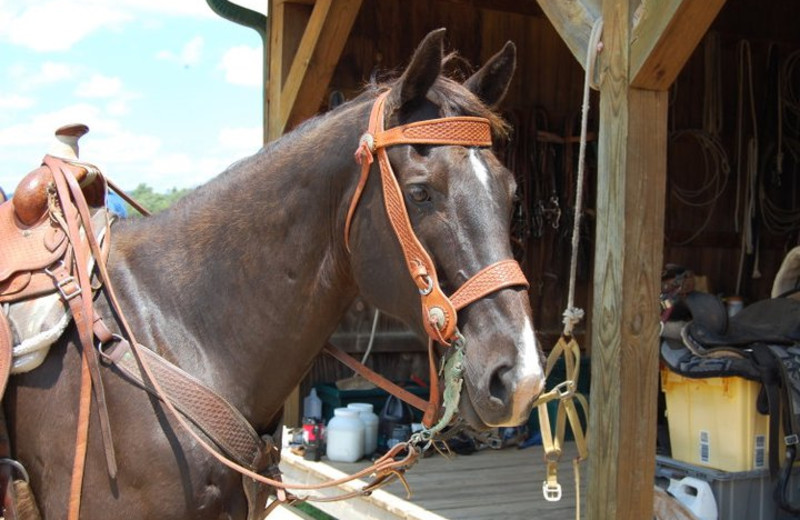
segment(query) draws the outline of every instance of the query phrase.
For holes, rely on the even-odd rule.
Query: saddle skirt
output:
[[[48,167],[42,166],[28,174],[19,184],[12,199],[0,204],[0,239],[3,245],[0,249],[0,302],[3,314],[0,319],[5,319],[3,343],[10,341],[12,354],[10,373],[22,373],[38,367],[47,355],[49,348],[63,333],[69,324],[71,316],[64,296],[49,270],[62,263],[70,272],[74,272],[72,248],[65,229],[65,210],[69,217],[76,217],[78,211],[73,204],[59,205],[54,197],[53,178]],[[83,163],[64,162],[64,167],[84,184],[83,189],[93,213],[92,225],[99,243],[104,243],[114,215],[103,206],[107,184],[95,166]],[[87,244],[85,229],[80,227],[80,242]],[[94,267],[94,258],[88,258],[89,273]],[[7,353],[2,352],[2,359],[7,360]]]
[[[12,336],[12,355],[11,374],[23,373],[37,368],[43,362],[51,347],[62,335],[71,321],[71,312],[58,291],[8,304],[6,314]],[[106,209],[98,209],[93,218],[93,223],[99,244],[104,244],[109,226],[114,222],[113,213],[106,216]],[[95,260],[91,257],[88,262],[88,271],[92,272]],[[86,242],[85,235],[81,241]]]

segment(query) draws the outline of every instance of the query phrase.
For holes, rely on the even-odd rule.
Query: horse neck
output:
[[[343,226],[349,200],[359,176],[348,145],[357,142],[369,109],[357,106],[323,118],[229,168],[226,172],[163,214],[123,228],[119,234],[118,271],[125,268],[125,288],[131,300],[149,303],[138,307],[138,321],[146,336],[138,341],[174,356],[182,367],[205,381],[210,381],[250,419],[257,423],[268,420],[303,376],[326,339],[331,335],[356,293],[343,240]],[[157,308],[156,317],[141,310]]]

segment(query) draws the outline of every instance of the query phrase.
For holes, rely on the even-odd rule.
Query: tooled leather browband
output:
[[[489,147],[492,143],[490,122],[486,119],[478,117],[450,117],[416,122],[384,130],[384,105],[390,91],[385,91],[376,100],[372,109],[367,133],[363,134],[355,154],[356,161],[362,165],[361,175],[347,214],[345,229],[345,242],[349,251],[349,237],[352,218],[367,180],[374,153],[378,156],[386,211],[393,229],[400,243],[408,270],[420,294],[424,327],[431,340],[447,345],[456,337],[457,311],[478,299],[501,289],[514,286],[530,287],[517,262],[511,259],[506,259],[486,267],[473,276],[449,299],[441,289],[433,262],[417,238],[412,228],[405,205],[402,192],[389,162],[386,147],[403,144],[449,145]]]

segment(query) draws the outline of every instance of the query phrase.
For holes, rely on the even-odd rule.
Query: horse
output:
[[[124,220],[115,225],[107,267],[121,306],[139,343],[192,375],[231,403],[258,433],[272,433],[279,424],[283,405],[357,296],[404,322],[421,337],[427,337],[419,290],[409,275],[400,243],[392,231],[377,174],[369,175],[359,187],[361,167],[353,160],[377,97],[385,95],[385,128],[443,117],[461,116],[486,118],[495,137],[507,136],[508,128],[495,111],[506,93],[516,65],[516,48],[509,42],[463,83],[443,75],[444,29],[428,33],[399,77],[383,84],[373,83],[354,99],[312,119],[248,157],[240,160],[166,210],[151,217]],[[101,369],[118,470],[111,479],[105,460],[96,403],[91,414],[80,518],[247,519],[248,503],[240,474],[219,463],[182,429],[160,400],[105,364]],[[442,291],[454,292],[487,265],[512,258],[509,234],[515,188],[514,178],[488,147],[448,145],[402,144],[386,149],[414,232],[434,263]],[[525,423],[544,384],[541,350],[535,334],[527,289],[517,286],[501,288],[458,311],[458,329],[465,345],[464,391],[457,405],[465,421],[477,429]],[[81,358],[77,332],[72,324],[36,370],[12,376],[3,401],[15,458],[26,467],[44,519],[64,517],[70,492]],[[118,323],[107,294],[100,290],[95,302],[96,313],[108,324]],[[355,190],[362,190],[353,211],[349,211]]]

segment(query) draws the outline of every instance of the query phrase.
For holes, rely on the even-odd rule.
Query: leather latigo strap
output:
[[[194,377],[147,348],[137,346],[139,355],[144,357],[164,390],[163,396],[156,392],[151,382],[144,376],[128,341],[112,334],[102,319],[96,319],[92,329],[102,345],[113,345],[103,353],[104,359],[113,364],[134,383],[162,399],[166,397],[171,400],[178,409],[231,457],[242,465],[260,470],[254,463],[259,460],[267,449],[263,440],[237,409]]]

